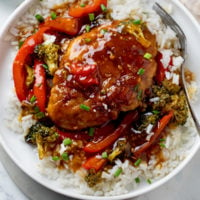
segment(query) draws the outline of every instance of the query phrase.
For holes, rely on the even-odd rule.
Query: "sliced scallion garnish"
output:
[[[89,13],[89,19],[90,21],[94,21],[95,17],[94,13]]]
[[[86,32],[89,32],[91,28],[90,25],[86,25],[85,28]]]
[[[135,20],[133,20],[133,24],[138,25],[139,25],[141,24],[141,20],[139,19]]]
[[[142,75],[145,73],[145,69],[144,68],[140,68],[137,73],[137,74],[141,76]]]
[[[69,160],[69,156],[67,152],[64,152],[61,156],[64,161]]]
[[[140,178],[138,176],[136,179],[135,177],[135,182],[138,183],[140,183]]]
[[[38,112],[38,114],[37,112],[35,116],[39,119],[41,119],[45,117],[45,113],[43,112]]]
[[[144,58],[149,60],[150,59],[152,58],[152,54],[148,53],[145,53],[144,56]]]
[[[86,6],[83,2],[81,5],[80,3],[80,7],[85,7]]]
[[[103,156],[101,157],[105,159],[109,157],[108,156],[107,152],[103,152],[101,156]]]
[[[24,42],[25,41],[19,41],[18,44],[19,49],[20,49]]]
[[[86,43],[92,42],[91,41],[91,39],[90,38],[86,38],[84,39]]]
[[[58,161],[60,158],[57,156],[52,156],[52,160],[54,161]]]
[[[72,144],[72,140],[69,138],[65,138],[63,141],[64,146],[67,146]]]
[[[140,157],[136,162],[135,160],[134,166],[139,166],[142,160]]]
[[[57,14],[55,12],[51,12],[51,19],[54,20],[57,18]]]
[[[91,127],[90,127],[88,132],[89,136],[94,136],[95,129]]]
[[[80,104],[80,109],[87,111],[90,111],[90,107],[84,104]]]
[[[152,113],[157,115],[158,114],[161,112],[157,110],[153,110]]]
[[[38,14],[36,14],[35,17],[37,20],[37,21],[41,23],[44,22],[44,19],[42,15]]]
[[[107,7],[103,4],[99,5],[101,6],[101,10],[104,12],[108,11],[107,10]]]
[[[103,36],[107,31],[108,33],[108,30],[106,29],[101,29],[100,32]]]
[[[119,168],[115,171],[114,176],[114,177],[118,177],[122,172],[123,171],[122,168]]]
[[[166,145],[163,143],[161,142],[159,143],[160,147],[165,148],[166,148]]]
[[[30,103],[34,103],[36,101],[36,97],[33,95],[30,99]]]
[[[147,183],[151,184],[153,182],[149,179],[147,179]]]

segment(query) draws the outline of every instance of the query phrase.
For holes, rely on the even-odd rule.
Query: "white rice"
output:
[[[162,178],[168,174],[182,162],[188,154],[197,137],[196,131],[193,125],[191,118],[188,118],[187,123],[183,126],[179,127],[175,130],[169,132],[166,138],[165,144],[166,148],[163,148],[162,153],[165,161],[159,164],[156,157],[152,156],[148,164],[143,161],[137,168],[130,164],[128,160],[123,163],[119,160],[115,160],[115,166],[106,172],[102,172],[102,178],[105,180],[98,184],[94,188],[90,188],[84,180],[84,176],[87,172],[83,169],[73,174],[66,165],[66,170],[59,170],[56,166],[56,162],[51,160],[51,157],[44,159],[38,163],[38,171],[48,178],[54,180],[56,185],[59,185],[64,188],[73,186],[78,193],[97,196],[110,196],[123,194],[135,189],[140,185],[135,182],[135,178],[139,177],[141,181],[145,184],[147,179],[149,179],[153,182]],[[178,84],[178,78],[173,73],[173,71],[179,68],[183,60],[180,56],[175,55],[172,53],[177,51],[179,44],[174,32],[168,27],[166,28],[161,22],[160,18],[149,6],[149,0],[109,0],[108,7],[112,9],[113,11],[111,15],[114,19],[124,19],[128,18],[139,19],[147,23],[147,26],[152,33],[155,34],[159,50],[164,56],[162,60],[164,66],[168,67],[171,55],[173,58],[173,62],[172,71],[166,74],[169,79],[173,78],[174,82]],[[65,0],[44,0],[42,1],[38,1],[38,4],[33,7],[26,13],[23,16],[10,31],[12,36],[9,36],[9,39],[13,45],[17,44],[13,36],[20,35],[21,38],[25,38],[29,36],[37,25],[35,18],[35,14],[40,14],[47,18],[50,12],[49,9],[55,4],[66,2]],[[8,112],[10,117],[6,119],[10,128],[15,127],[14,132],[23,133],[22,136],[26,133],[31,125],[36,122],[32,120],[31,115],[22,118],[22,122],[19,122],[18,118],[20,111],[20,104],[13,94],[9,105]],[[114,178],[113,174],[119,167],[123,169],[122,174],[116,178]],[[26,27],[27,33],[20,33],[17,27]],[[152,127],[148,127],[149,137],[151,136],[151,131]],[[60,152],[64,152],[65,147],[61,145]],[[191,88],[195,87],[195,82],[191,87]],[[171,10],[170,5],[167,10]]]

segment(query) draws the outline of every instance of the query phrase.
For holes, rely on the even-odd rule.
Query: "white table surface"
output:
[[[28,199],[37,200],[67,200],[71,199],[53,192],[47,189],[34,181],[26,175],[16,166],[3,149],[0,144],[0,200],[30,200]],[[162,186],[158,188],[153,191],[146,194],[133,199],[132,200],[200,200],[200,149],[195,156],[189,164],[177,175],[171,180]],[[0,0],[0,28],[18,4],[24,0]]]

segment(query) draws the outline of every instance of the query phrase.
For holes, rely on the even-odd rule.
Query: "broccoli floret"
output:
[[[42,159],[43,159],[47,152],[48,152],[49,146],[50,148],[52,144],[56,142],[58,138],[58,134],[57,134],[55,129],[54,127],[50,127],[50,128],[45,126],[38,122],[39,123],[37,123],[31,127],[28,133],[25,137],[25,141],[32,144],[37,145],[38,152],[39,154],[39,158]]]
[[[155,97],[159,97],[159,101],[155,102],[153,105],[153,110],[162,110],[163,106],[164,108],[169,101],[170,103],[170,95],[167,90],[163,87],[162,86],[158,86],[154,85],[152,88],[153,93]]]
[[[89,187],[93,187],[102,180],[101,175],[101,171],[97,172],[94,171],[96,170],[91,169],[87,171],[89,172],[88,173],[85,177],[85,180],[87,183]]]
[[[39,122],[37,123],[30,128],[28,133],[25,137],[25,141],[32,144],[36,144],[36,136],[39,135],[41,136],[43,141],[46,142],[52,142],[56,141],[57,137],[56,131],[55,131],[54,127],[52,127],[50,128],[43,125]]]
[[[171,80],[169,80],[165,79],[162,83],[162,84],[167,90],[170,94],[175,94],[179,92],[181,88],[179,85],[175,84],[173,84]]]
[[[60,46],[53,43],[49,43],[47,44],[42,44],[37,46],[37,51],[36,51],[39,57],[40,58],[44,59],[45,62],[48,66],[49,71],[51,75],[53,75],[57,69],[58,67],[58,60],[59,56],[58,54]]]
[[[138,129],[138,130],[142,131],[146,128],[148,128],[146,127],[150,124],[154,125],[157,121],[159,119],[159,115],[155,114],[150,114],[152,115],[143,115],[142,118],[142,122]]]
[[[153,103],[152,108],[155,110],[159,110],[165,112],[172,110],[174,111],[174,123],[176,123],[178,125],[182,125],[186,122],[188,115],[188,110],[186,101],[184,93],[181,89],[180,91],[180,86],[173,84],[169,81],[164,81],[163,84],[164,82],[163,86],[153,86],[152,89],[154,96],[159,97],[159,101]]]

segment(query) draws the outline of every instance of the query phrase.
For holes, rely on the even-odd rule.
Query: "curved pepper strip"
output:
[[[170,70],[167,68],[165,69],[162,62],[161,61],[163,57],[162,53],[158,52],[156,59],[157,59],[157,67],[156,76],[155,78],[158,84],[159,84],[163,83],[161,82],[164,81],[165,77],[165,72]],[[173,62],[172,57],[171,57],[168,65],[171,66],[173,65]]]
[[[26,84],[26,73],[25,66],[28,56],[34,52],[35,47],[43,42],[43,33],[50,29],[48,27],[44,27],[44,28],[39,29],[39,31],[34,34],[27,39],[25,41],[21,48],[19,50],[15,58],[13,65],[13,76],[15,88],[17,96],[20,101],[26,100],[26,99],[28,95],[28,90]]]
[[[26,85],[26,73],[25,66],[27,59],[34,51],[35,47],[43,42],[43,34],[49,30],[54,30],[63,32],[70,35],[74,35],[78,32],[79,28],[79,21],[78,19],[64,18],[59,18],[56,20],[48,20],[42,25],[40,27],[38,31],[27,39],[25,41],[21,48],[19,50],[15,58],[13,65],[13,76],[15,88],[17,96],[20,101],[26,100],[28,95],[28,89]]]
[[[76,35],[78,32],[80,28],[80,21],[79,19],[71,18],[67,18],[57,17],[56,19],[52,20],[51,18],[47,18],[44,23],[40,25],[41,29],[43,27],[47,27],[54,30],[65,33],[69,35]]]
[[[46,104],[47,95],[46,92],[46,74],[45,70],[43,66],[43,62],[39,61],[40,60],[35,60],[34,67],[34,74],[35,80],[33,88],[33,93],[36,98],[36,105],[39,107],[40,111],[45,112]]]
[[[154,130],[154,134],[151,138],[150,141],[149,141],[145,143],[139,148],[134,152],[134,156],[137,157],[138,157],[150,147],[159,137],[164,129],[170,121],[174,114],[173,115],[173,111],[170,111],[169,113],[164,116],[158,121],[157,125]]]
[[[93,0],[93,3],[90,4],[85,6],[81,7],[81,5],[74,6],[69,9],[69,15],[73,17],[78,17],[76,18],[86,16],[90,13],[96,12],[100,10],[101,9],[101,5],[107,6],[107,0]]]
[[[94,153],[99,152],[103,150],[114,143],[122,134],[131,123],[136,120],[138,116],[138,112],[136,111],[132,111],[134,112],[129,112],[124,118],[118,128],[112,133],[106,137],[102,140],[98,142],[92,141],[87,144],[84,148],[84,151],[90,153]]]
[[[107,161],[106,159],[95,157],[97,156],[95,156],[88,158],[82,165],[82,167],[88,170],[90,169],[94,169],[96,171],[100,170],[105,164]]]

